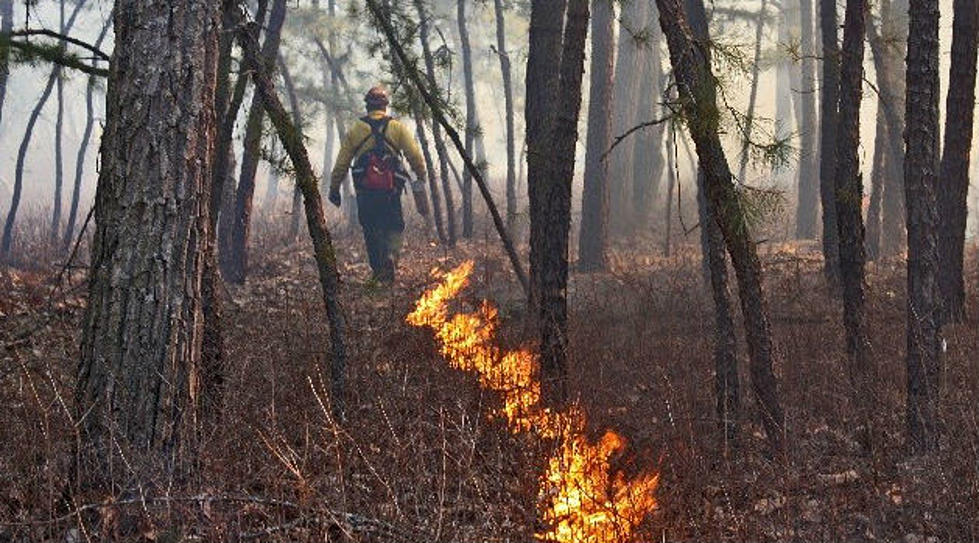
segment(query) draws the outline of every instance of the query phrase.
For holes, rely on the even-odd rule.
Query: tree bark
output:
[[[837,159],[835,178],[835,203],[838,223],[841,283],[843,291],[843,321],[846,332],[846,347],[850,360],[850,374],[854,403],[859,411],[863,428],[859,433],[861,443],[866,452],[871,449],[870,428],[873,413],[871,402],[874,396],[873,381],[870,377],[866,332],[864,323],[865,299],[863,287],[865,275],[864,227],[862,213],[863,187],[859,158],[860,134],[860,110],[862,97],[864,46],[866,31],[866,0],[847,0],[841,63],[841,83],[839,109],[838,139],[836,147]]]
[[[834,192],[835,186],[836,151],[840,81],[840,54],[838,42],[838,24],[836,0],[820,0],[820,24],[823,50],[821,94],[821,134],[819,170],[820,174],[820,191],[822,210],[822,247],[824,259],[824,275],[831,286],[836,287],[840,282],[838,232]]]
[[[246,124],[240,175],[236,193],[228,258],[222,261],[222,271],[227,281],[240,284],[245,282],[247,272],[249,252],[248,243],[250,236],[256,172],[260,159],[260,151],[264,112],[260,100],[253,96]],[[266,33],[262,47],[262,63],[270,73],[274,71],[286,9],[286,0],[273,0]]]
[[[296,171],[297,185],[302,192],[307,224],[313,247],[327,317],[330,327],[332,357],[331,364],[332,408],[335,415],[343,417],[345,406],[345,372],[346,354],[345,343],[346,323],[339,297],[339,276],[334,248],[327,226],[319,185],[310,163],[300,127],[293,124],[277,95],[267,71],[268,65],[264,50],[260,53],[254,34],[245,27],[239,27],[237,37],[242,48],[245,61],[250,70],[259,102],[268,115]]]
[[[881,256],[899,255],[906,247],[904,191],[904,172],[905,88],[905,60],[907,48],[908,26],[907,14],[909,9],[907,0],[891,0],[881,4],[881,31],[879,36],[872,25],[869,29],[872,34],[870,42],[874,49],[875,64],[884,81],[878,87],[881,95],[885,118],[888,124],[888,147],[885,156],[886,174],[882,199],[881,234]],[[880,51],[880,62],[875,61]]]
[[[516,185],[516,157],[514,116],[515,111],[510,57],[506,46],[505,31],[505,18],[503,0],[494,0],[495,17],[496,21],[497,53],[500,61],[505,103],[506,144],[507,156],[506,195],[506,205],[507,229],[512,233],[517,214]]]
[[[905,141],[907,150],[904,164],[908,235],[907,422],[911,450],[917,454],[938,448],[939,430],[938,412],[940,359],[940,307],[938,234],[939,222],[937,196],[939,153],[939,0],[911,0],[908,44],[906,86],[907,92]]]
[[[974,0],[955,0],[953,7],[954,13],[950,71],[946,107],[944,142],[939,182],[941,186],[938,199],[940,223],[939,253],[940,263],[940,283],[943,307],[943,322],[961,322],[964,317],[965,287],[963,273],[964,245],[968,210],[969,171],[972,147],[975,98],[977,54],[977,32],[979,28],[979,4]]]
[[[89,284],[89,302],[83,324],[76,398],[80,436],[76,470],[83,490],[92,490],[98,496],[126,494],[129,481],[154,481],[166,488],[189,466],[199,412],[197,408],[202,347],[203,311],[201,287],[209,228],[208,207],[211,155],[216,131],[214,101],[220,4],[203,0],[119,0],[113,12],[117,42],[141,46],[116,48],[110,68],[105,129],[101,147],[101,167],[95,208],[96,224]],[[164,478],[150,478],[163,470]]]
[[[614,9],[608,0],[592,0],[590,90],[588,112],[587,142],[582,200],[582,214],[579,238],[579,257],[578,268],[582,271],[597,271],[606,269],[606,250],[608,219],[608,163],[602,159],[611,142],[611,123],[614,53],[612,39],[613,35]]]
[[[463,72],[466,101],[466,119],[465,142],[466,155],[475,156],[475,148],[476,134],[479,129],[477,125],[476,103],[471,48],[467,26],[465,7],[467,0],[457,0],[457,20],[463,64]],[[464,238],[469,239],[473,234],[473,215],[472,178],[468,171],[463,169],[462,207],[463,215],[462,221]]]
[[[572,188],[584,66],[584,55],[589,19],[588,0],[569,0],[567,7],[567,20],[561,53],[560,80],[557,104],[548,132],[550,145],[537,150],[550,158],[542,177],[537,179],[537,201],[531,207],[531,228],[538,231],[537,244],[530,249],[538,254],[537,269],[531,269],[540,293],[539,313],[541,369],[544,395],[553,403],[562,404],[567,398],[567,305],[568,249]],[[544,8],[539,0],[532,3],[532,14]]]
[[[9,48],[0,48],[0,122],[2,122],[2,117],[10,69],[9,62]],[[9,35],[13,29],[13,0],[0,0],[0,34]]]
[[[737,275],[751,363],[752,384],[762,412],[762,419],[772,451],[782,452],[784,417],[778,398],[777,383],[773,370],[773,353],[771,331],[761,284],[761,269],[754,242],[751,238],[741,203],[719,137],[715,81],[705,49],[706,45],[694,41],[678,0],[655,0],[659,9],[661,27],[667,39],[675,76],[691,134],[696,147],[711,213],[721,229]]]
[[[80,200],[81,187],[83,178],[84,166],[91,137],[94,126],[94,94],[97,81],[95,75],[89,75],[86,91],[86,121],[76,159],[73,188],[66,228],[62,240],[61,249],[64,254],[69,251],[74,234]],[[94,46],[99,49],[111,25],[111,18],[103,26]],[[94,60],[93,67],[98,63]]]
[[[798,91],[801,95],[802,115],[799,128],[800,136],[800,150],[799,177],[796,237],[802,239],[814,239],[817,235],[817,219],[820,202],[819,197],[817,137],[819,133],[816,112],[816,94],[817,90],[815,74],[814,11],[813,0],[801,0],[800,16],[802,57],[801,64],[801,87]]]
[[[29,117],[25,132],[19,148],[15,168],[15,180],[10,207],[6,217],[3,234],[0,240],[0,261],[9,259],[13,241],[13,230],[23,190],[23,179],[26,156],[33,134],[34,128],[39,117],[51,94],[56,82],[60,79],[61,71],[61,66],[56,64],[52,69],[45,87],[39,99]],[[80,0],[75,6],[68,20],[62,27],[65,35],[70,31],[85,2]],[[5,16],[4,21],[8,20]]]

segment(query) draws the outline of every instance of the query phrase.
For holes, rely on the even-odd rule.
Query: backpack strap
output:
[[[359,119],[371,128],[371,133],[362,140],[357,146],[354,152],[355,156],[359,154],[364,145],[373,138],[376,146],[384,145],[390,149],[392,153],[396,154],[399,150],[386,135],[387,128],[392,118],[389,116],[385,116],[381,119],[373,119],[369,116],[364,116]]]

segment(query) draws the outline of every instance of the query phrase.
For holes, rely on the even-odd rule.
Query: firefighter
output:
[[[356,192],[359,220],[363,231],[369,261],[373,274],[372,280],[389,285],[394,280],[397,259],[401,248],[404,225],[401,196],[407,185],[413,193],[417,209],[421,215],[427,216],[428,211],[424,188],[426,169],[424,159],[413,136],[407,127],[387,114],[389,99],[385,88],[378,86],[371,89],[365,96],[367,115],[354,122],[343,139],[331,176],[329,201],[337,207],[341,204],[340,186],[350,168]],[[406,158],[416,176],[414,182],[409,176],[402,157]]]

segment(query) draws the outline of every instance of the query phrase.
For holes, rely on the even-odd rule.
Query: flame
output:
[[[625,439],[610,429],[598,442],[591,442],[585,435],[586,415],[576,404],[559,413],[541,405],[541,390],[537,357],[528,349],[505,351],[494,344],[499,324],[497,309],[485,300],[474,313],[461,313],[449,316],[448,304],[469,284],[474,262],[468,261],[441,276],[441,282],[421,296],[414,311],[405,318],[410,325],[433,328],[442,355],[451,367],[477,374],[480,386],[498,393],[502,401],[491,415],[506,420],[508,429],[514,433],[529,433],[540,439],[553,440],[557,445],[540,480],[539,500],[540,517],[547,529],[536,535],[539,540],[558,543],[611,543],[626,540],[642,520],[658,506],[654,494],[658,481],[658,473],[647,472],[628,480],[623,473],[611,471],[610,459],[625,449]]]

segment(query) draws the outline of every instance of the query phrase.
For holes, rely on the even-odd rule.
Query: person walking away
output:
[[[375,281],[388,284],[394,281],[396,264],[401,248],[404,225],[401,197],[406,185],[410,185],[419,214],[427,216],[428,210],[423,181],[426,177],[426,168],[423,156],[410,130],[400,122],[387,114],[389,99],[386,90],[379,86],[371,89],[365,96],[367,115],[352,124],[344,137],[331,174],[329,201],[338,208],[341,203],[340,187],[349,167],[353,178],[356,194],[359,219],[363,231],[369,261]],[[416,180],[412,181],[404,165],[402,157],[406,158],[416,176]]]

